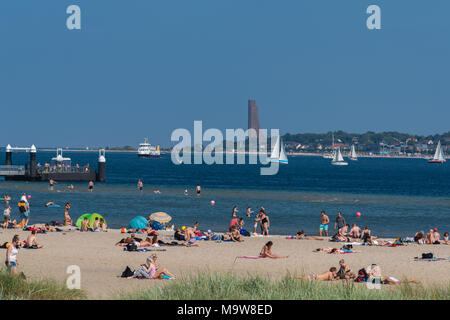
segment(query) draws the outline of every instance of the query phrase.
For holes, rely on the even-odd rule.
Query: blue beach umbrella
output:
[[[149,226],[149,224],[146,218],[142,216],[137,216],[131,220],[129,224],[130,228],[137,229],[141,229],[145,228]]]

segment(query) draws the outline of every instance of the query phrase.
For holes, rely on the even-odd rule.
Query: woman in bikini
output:
[[[288,258],[288,256],[279,256],[274,254],[273,255],[271,251],[273,244],[273,242],[272,241],[268,241],[263,247],[260,253],[260,256],[264,258],[270,258],[274,259],[283,258]]]
[[[261,217],[261,222],[262,234],[264,235],[268,235],[269,233],[270,221],[268,215],[263,211],[262,210]]]
[[[71,226],[73,223],[71,218],[69,214],[70,207],[70,203],[66,203],[65,205],[64,214],[64,218],[63,225],[66,226]]]

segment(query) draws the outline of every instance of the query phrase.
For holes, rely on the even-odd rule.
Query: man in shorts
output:
[[[325,211],[321,211],[321,223],[319,229],[319,236],[322,236],[322,232],[324,232],[324,235],[327,236],[328,236],[328,226],[330,221],[328,216],[325,213]]]

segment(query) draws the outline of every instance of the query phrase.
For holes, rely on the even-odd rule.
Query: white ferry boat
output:
[[[146,138],[145,138],[143,143],[141,143],[139,144],[138,153],[138,157],[147,158],[155,158],[160,157],[160,147],[158,146],[155,147],[148,143],[148,139]]]

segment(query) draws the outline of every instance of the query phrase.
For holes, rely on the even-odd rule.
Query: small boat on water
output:
[[[148,143],[148,139],[146,138],[145,138],[143,143],[141,143],[139,144],[138,153],[138,157],[143,158],[159,158],[160,156],[160,150],[159,146],[155,147]]]
[[[278,136],[274,147],[271,154],[270,159],[271,162],[277,162],[285,164],[288,164],[288,160],[285,152],[284,145],[282,142],[282,139]]]
[[[358,160],[357,155],[355,150],[355,146],[353,145],[352,144],[350,157],[349,159],[353,161],[357,161]]]
[[[327,159],[334,159],[336,152],[336,150],[334,149],[333,150],[331,153],[324,153],[322,156],[322,158]],[[331,148],[334,148],[334,137],[334,133],[332,133],[332,143]]]
[[[434,156],[432,159],[428,160],[428,163],[441,163],[441,164],[446,162],[444,155],[442,150],[440,141],[439,141],[437,146],[436,149]]]
[[[341,153],[340,148],[338,148],[332,161],[331,162],[332,165],[340,166],[344,166],[348,165],[348,163],[344,161],[344,160]]]

